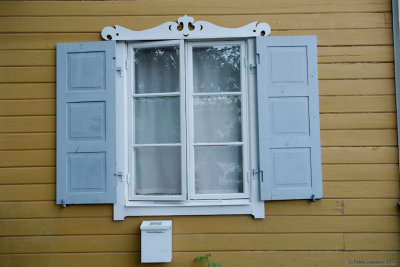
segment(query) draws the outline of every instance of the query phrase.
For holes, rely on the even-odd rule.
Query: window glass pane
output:
[[[180,97],[141,97],[139,98],[135,98],[134,102],[135,108],[134,107],[135,125],[135,143],[140,144],[169,143],[180,143]]]
[[[176,92],[180,91],[179,66],[179,46],[173,46],[171,47],[138,48],[134,49],[135,57],[135,93],[155,93]]]
[[[242,149],[242,146],[197,146],[195,149],[195,194],[210,194],[233,193],[243,193]]]
[[[195,93],[218,92],[237,92],[241,90],[240,85],[240,45],[214,45],[216,46],[204,47],[193,47],[193,65],[194,91]]]
[[[135,183],[135,195],[181,195],[181,147],[168,147],[139,147],[135,148],[135,154],[136,158],[135,171],[136,176]]]
[[[194,97],[194,140],[196,143],[203,142],[238,142],[242,140],[241,123],[241,96],[202,96],[200,97]]]

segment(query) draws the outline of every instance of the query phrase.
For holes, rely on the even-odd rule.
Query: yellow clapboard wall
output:
[[[173,263],[161,266],[202,266],[192,262],[195,257],[211,253],[213,261],[221,263],[223,267],[250,266],[322,266],[326,267],[351,266],[354,260],[386,261],[393,266],[400,266],[400,220],[397,205],[400,197],[393,54],[391,0],[209,0],[195,1],[173,0],[141,0],[137,1],[0,1],[0,267],[97,266],[140,266],[140,239],[139,226],[141,221],[152,217],[129,217],[122,221],[112,221],[112,205],[71,205],[64,209],[55,204],[55,138],[55,48],[57,42],[94,41],[100,40],[100,32],[104,26],[118,25],[137,30],[146,29],[177,18],[185,14],[226,27],[237,27],[256,21],[270,23],[273,35],[318,35],[318,48],[322,158],[324,199],[312,203],[308,201],[286,201],[266,202],[266,219],[257,221],[250,216],[196,216],[160,217],[173,220]]]

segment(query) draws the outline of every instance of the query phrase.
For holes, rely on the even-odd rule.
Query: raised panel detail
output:
[[[115,101],[115,62],[116,42],[108,41],[93,42],[57,43],[57,156],[57,193],[56,198],[57,204],[83,204],[116,203],[115,175],[116,169],[116,131],[115,120],[116,116]]]
[[[106,115],[105,102],[78,102],[76,103],[67,103],[68,137],[70,141],[72,139],[77,141],[80,140],[105,140],[106,134],[105,130],[106,124]]]
[[[317,36],[272,36],[267,38],[256,37],[257,52],[260,58],[257,68],[257,75],[258,113],[263,115],[258,116],[259,126],[259,155],[260,169],[264,171],[264,178],[260,184],[260,197],[264,200],[315,199],[322,198],[322,182],[319,117],[317,51]]]
[[[271,165],[274,169],[274,176],[273,187],[282,188],[286,188],[301,187],[310,186],[311,182],[311,167],[310,148],[295,148],[291,149],[271,149],[273,164]]]
[[[67,178],[68,192],[106,192],[106,156],[104,152],[94,152],[92,153],[67,153]]]
[[[307,47],[271,47],[269,48],[271,64],[272,68],[270,74],[271,76],[270,83],[275,86],[280,85],[307,85]]]
[[[67,87],[68,91],[80,91],[105,90],[106,75],[105,70],[105,52],[87,52],[83,53],[82,52],[78,53],[68,53],[68,73],[67,77],[68,85]]]
[[[271,136],[290,135],[294,134],[299,135],[309,135],[309,122],[308,97],[288,97],[284,98],[271,98],[270,101],[271,113],[270,111],[271,120],[270,118],[272,134]]]

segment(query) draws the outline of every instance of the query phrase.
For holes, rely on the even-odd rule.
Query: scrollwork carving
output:
[[[268,36],[271,31],[270,24],[253,22],[242,27],[236,28],[227,28],[221,27],[206,21],[194,21],[194,17],[185,16],[178,18],[177,22],[167,22],[150,29],[139,31],[131,30],[118,25],[103,28],[101,34],[104,40],[145,40],[180,39],[211,38],[228,38],[243,37]]]

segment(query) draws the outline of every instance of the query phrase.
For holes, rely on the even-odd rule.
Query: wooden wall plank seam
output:
[[[300,2],[289,0],[270,0],[267,2],[262,0],[240,1],[223,1],[203,0],[201,5],[197,2],[177,1],[166,1],[158,0],[149,3],[145,1],[126,2],[122,1],[87,2],[71,3],[68,1],[34,1],[23,3],[18,1],[0,2],[0,16],[71,16],[94,15],[108,16],[123,15],[132,15],[149,16],[193,14],[208,14],[212,15],[233,14],[266,14],[284,14],[297,13],[301,14],[324,13],[353,12],[365,13],[368,12],[391,12],[391,1],[369,0],[367,5],[364,0],[345,0],[329,1],[309,0]]]
[[[270,266],[287,266],[306,267],[310,266],[310,259],[312,259],[312,264],[319,266],[330,267],[344,266],[357,260],[361,262],[373,261],[377,259],[386,259],[385,264],[397,264],[400,259],[399,253],[395,251],[367,251],[357,252],[341,251],[326,252],[312,251],[308,252],[302,251],[252,251],[230,252],[216,251],[212,253],[212,259],[222,264],[222,266],[239,267],[243,266],[243,262],[251,266],[264,266],[267,261]],[[31,267],[45,267],[56,266],[60,267],[79,266],[83,264],[87,266],[91,265],[101,267],[117,266],[122,267],[126,267],[140,265],[140,253],[134,252],[123,252],[103,253],[53,253],[31,254],[6,254],[0,257],[0,261],[4,267],[27,266],[26,263]],[[192,261],[195,257],[199,256],[200,252],[175,252],[173,260],[175,266],[180,267],[199,266]],[[146,266],[153,267],[159,266],[159,264],[146,264]],[[209,251],[207,250],[202,253],[206,255]]]

